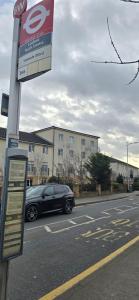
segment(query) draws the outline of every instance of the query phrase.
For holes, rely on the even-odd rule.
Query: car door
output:
[[[62,185],[55,185],[54,187],[55,199],[53,201],[53,205],[54,209],[59,209],[63,207],[64,191],[64,189]]]
[[[49,211],[53,209],[53,201],[55,197],[54,194],[54,186],[50,186],[46,187],[43,193],[43,211]]]

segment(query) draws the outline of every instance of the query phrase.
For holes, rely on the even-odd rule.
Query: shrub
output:
[[[87,192],[96,191],[96,184],[93,182],[89,182],[91,183],[84,183],[80,185],[80,192],[86,191]]]
[[[134,178],[133,186],[133,190],[139,190],[139,178],[137,177]]]
[[[60,178],[55,176],[51,176],[48,180],[49,183],[61,183],[61,179]]]

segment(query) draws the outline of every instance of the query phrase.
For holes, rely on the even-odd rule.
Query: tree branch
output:
[[[118,51],[113,41],[111,33],[109,24],[109,20],[107,16],[107,25],[109,37],[113,48],[114,48],[114,50],[119,60],[120,61],[98,61],[94,60],[90,61],[93,63],[102,64],[113,64],[124,65],[133,64],[137,64],[137,70],[133,78],[128,84],[129,85],[133,83],[139,74],[139,59],[132,61],[124,61],[122,60]],[[127,2],[134,2],[131,0],[122,0],[120,1]],[[136,3],[139,3],[139,1],[136,1]]]
[[[139,1],[133,0],[119,0],[123,2],[127,2],[130,3],[128,2],[133,3],[139,3]]]
[[[139,62],[138,60],[138,65],[136,74],[135,75],[132,80],[127,84],[129,85],[133,83],[133,82],[137,77],[139,73]]]
[[[109,25],[109,20],[107,16],[107,26],[110,39],[112,46],[113,47],[115,52],[116,52],[116,54],[118,57],[121,63],[122,63],[122,60],[118,52],[112,39],[112,38]]]

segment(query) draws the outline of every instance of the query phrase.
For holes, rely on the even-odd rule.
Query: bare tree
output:
[[[78,154],[74,154],[72,158],[70,158],[67,154],[66,159],[65,157],[60,165],[61,166],[57,166],[57,174],[59,174],[63,176],[64,178],[68,179],[75,178],[82,179],[83,175],[83,165],[80,156]]]
[[[37,177],[37,182],[39,185],[40,181],[41,173],[42,169],[42,165],[44,160],[44,158],[43,154],[39,153],[40,152],[35,152],[34,155],[34,160],[35,174]]]
[[[95,63],[104,64],[111,64],[126,65],[133,64],[137,65],[137,69],[135,74],[133,78],[128,82],[128,85],[132,84],[135,80],[139,74],[139,59],[131,61],[126,61],[121,58],[119,51],[118,51],[116,46],[113,40],[110,29],[109,20],[107,16],[107,27],[109,36],[111,43],[112,46],[115,52],[118,59],[118,61],[100,61],[92,60],[91,62]],[[126,2],[135,3],[139,3],[139,1],[131,0],[121,0],[119,1]]]

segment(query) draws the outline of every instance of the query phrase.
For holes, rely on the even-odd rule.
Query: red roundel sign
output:
[[[24,11],[26,10],[27,6],[27,0],[17,0],[14,6],[13,15],[14,18],[20,18]]]
[[[54,0],[43,0],[28,10],[22,15],[21,22],[20,41],[20,45],[21,45],[25,44],[42,36],[53,31],[53,16]]]

